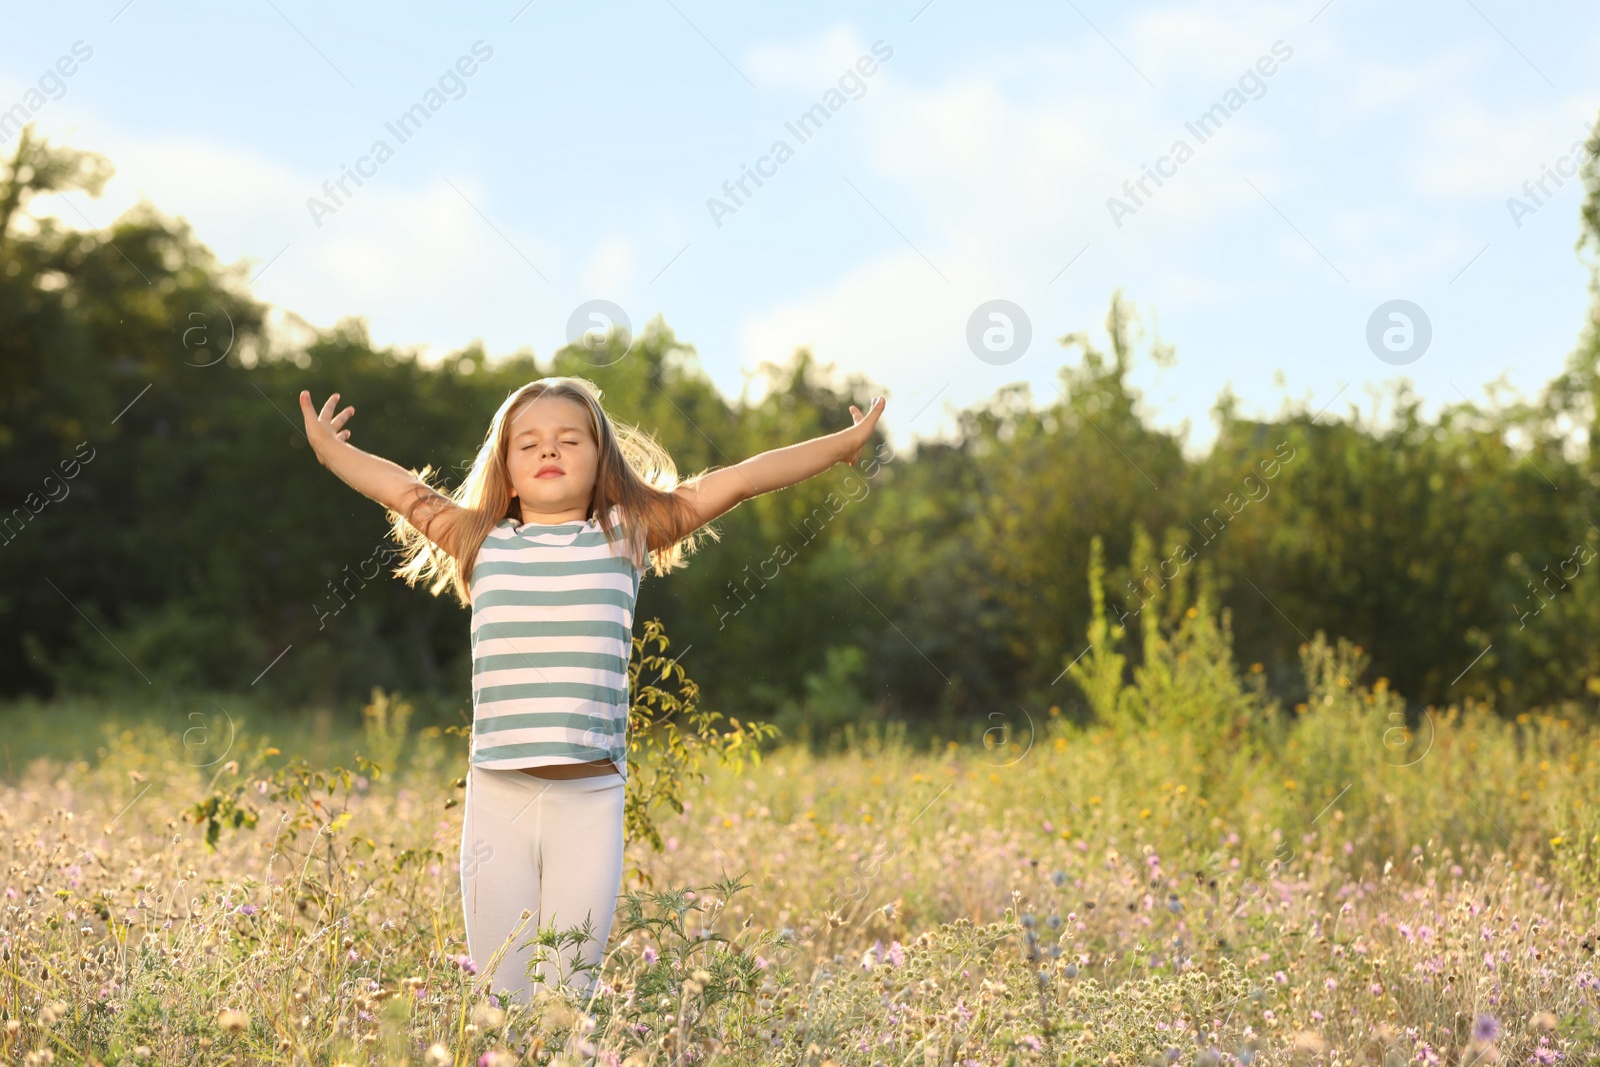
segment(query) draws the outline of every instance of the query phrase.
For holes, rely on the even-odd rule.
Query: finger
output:
[[[336,391],[330,395],[319,413],[319,418],[326,420],[330,417],[336,408],[339,395]]]

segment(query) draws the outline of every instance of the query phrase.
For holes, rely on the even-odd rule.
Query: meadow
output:
[[[1301,649],[1308,699],[1285,709],[1267,694],[1258,666],[1233,663],[1225,622],[1193,609],[1169,634],[1151,630],[1132,669],[1101,614],[1072,680],[1089,707],[997,711],[975,740],[911,743],[902,729],[845,730],[828,746],[782,745],[684,782],[681,813],[663,804],[652,814],[662,847],[633,834],[622,901],[594,996],[554,991],[523,1007],[481,988],[465,947],[458,895],[464,738],[434,725],[413,730],[404,699],[387,693],[316,728],[236,712],[226,733],[89,703],[6,707],[8,773],[1,791],[0,1062],[20,1064],[916,1064],[1339,1064],[1590,1063],[1600,1061],[1600,818],[1594,805],[1600,726],[1576,705],[1507,717],[1474,703],[1410,713],[1383,678],[1366,678],[1363,650],[1318,637]],[[554,951],[572,932],[528,930]]]

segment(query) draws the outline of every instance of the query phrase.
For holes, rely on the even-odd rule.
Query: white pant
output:
[[[495,770],[469,765],[463,819],[461,882],[468,951],[488,992],[506,989],[526,1004],[538,983],[553,986],[563,980],[582,991],[591,988],[585,974],[571,974],[577,958],[593,965],[601,960],[611,928],[622,877],[625,782],[616,774],[566,780],[546,780],[515,770]],[[522,946],[543,927],[579,927],[587,917],[592,923],[592,939],[577,948],[564,948],[559,973],[552,948],[531,978],[527,973],[536,949]],[[520,918],[524,908],[532,913],[528,920]]]

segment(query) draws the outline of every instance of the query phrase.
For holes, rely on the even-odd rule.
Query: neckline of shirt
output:
[[[513,532],[520,534],[531,531],[557,530],[577,526],[585,527],[592,525],[598,525],[598,520],[594,518],[583,520],[572,520],[567,522],[554,524],[546,524],[531,522],[519,524],[515,518],[509,516],[503,521],[509,524]]]

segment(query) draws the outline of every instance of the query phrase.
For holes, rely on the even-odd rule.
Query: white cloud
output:
[[[747,50],[739,65],[759,86],[799,90],[808,93],[819,93],[833,84],[847,68],[852,68],[862,55],[870,54],[871,43],[862,40],[852,25],[837,24],[824,31],[791,44],[755,46]]]
[[[598,298],[614,299],[616,295],[626,291],[632,286],[639,252],[633,242],[616,236],[608,236],[600,240],[589,252],[581,271],[584,287]]]

